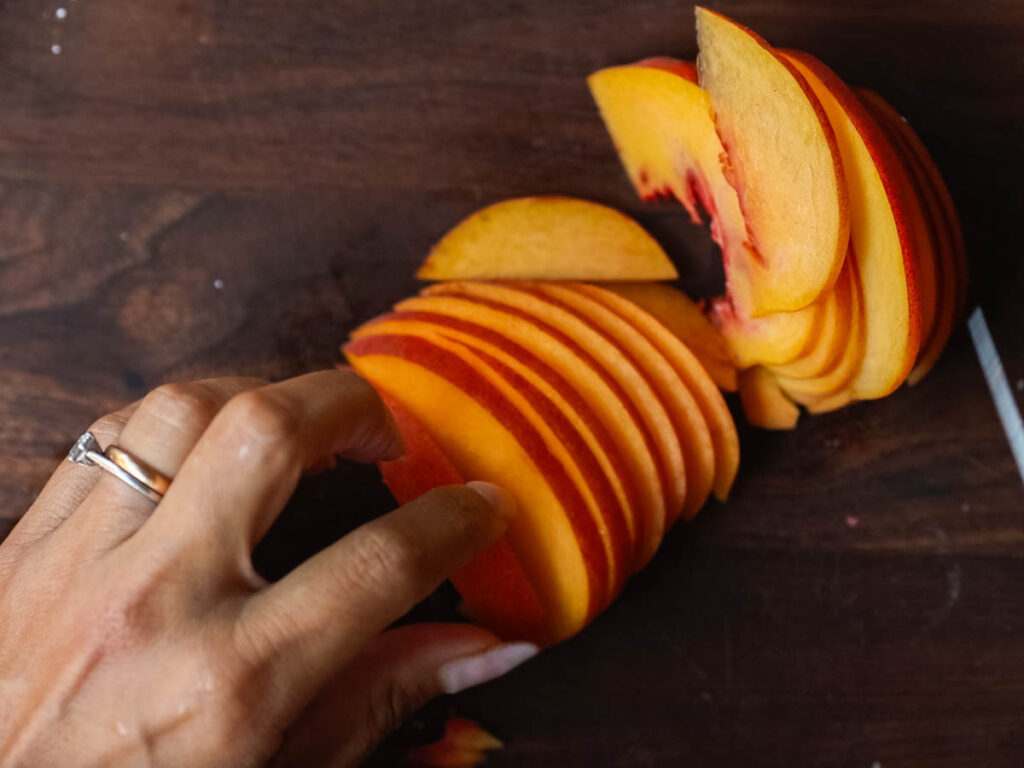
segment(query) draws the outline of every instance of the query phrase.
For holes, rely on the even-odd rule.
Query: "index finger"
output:
[[[335,454],[363,461],[394,459],[403,453],[401,437],[386,406],[371,385],[353,373],[329,369],[251,390],[235,396],[224,406],[188,455],[154,514],[135,536],[141,557],[168,547],[176,554],[187,550],[190,570],[205,579],[213,569],[246,568],[252,548],[273,522],[295,489],[302,471]]]

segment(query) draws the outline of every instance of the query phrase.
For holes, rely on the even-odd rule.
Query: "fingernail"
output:
[[[488,682],[504,675],[536,655],[540,649],[532,643],[517,642],[501,644],[482,653],[454,660],[441,666],[438,673],[443,691],[449,694],[454,694],[474,686]]]
[[[491,483],[483,481],[470,481],[466,485],[474,490],[485,499],[495,512],[503,519],[508,520],[516,513],[516,503],[514,497],[505,489]]]

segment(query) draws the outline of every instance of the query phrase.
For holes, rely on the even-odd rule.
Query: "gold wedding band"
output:
[[[151,489],[162,496],[166,493],[170,484],[170,479],[160,473],[144,462],[132,456],[116,445],[110,445],[104,453],[111,461]]]
[[[69,461],[85,466],[97,466],[103,469],[155,503],[159,503],[170,484],[171,480],[140,460],[115,445],[111,445],[105,450],[101,449],[94,435],[90,432],[86,432],[78,439],[67,457]]]

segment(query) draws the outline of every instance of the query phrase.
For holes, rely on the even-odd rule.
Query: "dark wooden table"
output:
[[[498,198],[531,193],[566,193],[604,201],[636,215],[678,255],[689,285],[703,281],[711,251],[674,205],[643,206],[634,198],[586,90],[583,77],[595,68],[659,54],[695,55],[691,9],[670,0],[394,2],[375,0],[6,0],[0,10],[0,536],[12,525],[88,421],[163,381],[233,372],[281,378],[335,363],[346,331],[416,289],[411,274],[432,241],[463,215]],[[659,557],[588,631],[498,683],[437,703],[379,754],[380,763],[454,712],[475,718],[508,742],[494,766],[1020,766],[1024,753],[1024,492],[968,337],[960,328],[936,371],[918,388],[804,423],[793,434],[743,433],[743,468],[733,498],[670,534]],[[1024,272],[1019,233],[1024,202],[1024,4],[1007,0],[963,1],[717,3],[774,42],[819,54],[852,84],[873,86],[907,114],[937,158],[962,212],[974,282],[974,301],[983,307],[1013,384],[1024,378]],[[338,488],[363,478],[358,516],[385,508],[388,499],[368,474],[341,472],[304,489],[264,551],[265,568],[278,571],[340,533]]]

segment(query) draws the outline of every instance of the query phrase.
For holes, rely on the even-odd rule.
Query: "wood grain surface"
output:
[[[138,397],[159,382],[231,373],[279,378],[334,364],[347,331],[417,288],[411,274],[431,243],[460,217],[498,198],[534,193],[567,193],[606,202],[635,215],[670,248],[689,287],[707,286],[718,272],[705,236],[672,205],[643,206],[634,198],[584,85],[590,70],[655,54],[695,55],[691,7],[674,1],[326,0],[8,0],[0,4],[0,537],[12,526],[90,419]],[[936,370],[921,384],[887,399],[804,421],[791,435],[744,430],[742,471],[732,499],[670,534],[658,558],[590,629],[499,682],[434,704],[379,751],[374,764],[396,764],[406,744],[430,738],[447,712],[474,717],[508,744],[487,763],[497,766],[719,766],[1002,767],[1024,762],[1024,492],[967,334],[961,327]],[[713,4],[776,43],[818,54],[852,84],[873,87],[905,113],[939,161],[963,217],[972,274],[972,304],[983,308],[1019,401],[1024,384],[1024,269],[1019,236],[1024,179],[1024,4],[1010,1],[733,2]],[[258,553],[262,568],[279,573],[390,502],[371,471],[347,468],[307,483]],[[441,592],[415,615],[444,614],[451,597]]]

